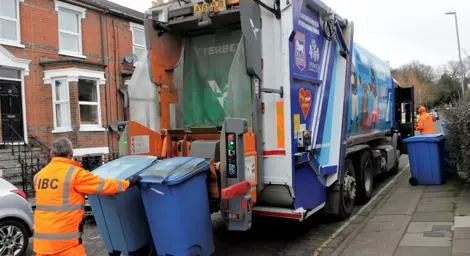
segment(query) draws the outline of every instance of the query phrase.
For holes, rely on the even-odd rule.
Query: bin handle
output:
[[[156,193],[160,195],[164,195],[164,193],[154,188],[151,188],[149,189]]]

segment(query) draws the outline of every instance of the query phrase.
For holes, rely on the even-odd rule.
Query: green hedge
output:
[[[464,98],[452,104],[456,107],[444,110],[445,124],[448,133],[447,136],[447,143],[449,154],[449,160],[458,173],[460,178],[467,181],[470,180],[470,98],[468,94]]]

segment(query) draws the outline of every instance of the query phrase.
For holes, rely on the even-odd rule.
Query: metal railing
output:
[[[21,170],[22,186],[23,190],[28,196],[32,196],[34,193],[34,186],[33,182],[34,176],[42,167],[40,163],[40,159],[36,156],[33,149],[13,126],[10,121],[8,124],[9,129],[14,133],[15,139],[10,143],[11,149],[11,154],[16,157],[17,161],[21,166]]]

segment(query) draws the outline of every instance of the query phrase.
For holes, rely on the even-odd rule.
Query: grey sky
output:
[[[368,49],[384,60],[390,61],[392,68],[414,60],[437,67],[449,61],[458,59],[455,26],[453,16],[444,15],[448,10],[456,11],[458,15],[462,48],[470,54],[470,0],[341,0],[322,0],[330,7],[343,17],[355,23],[355,41]],[[149,7],[151,0],[112,0],[128,7],[143,11]],[[464,58],[466,53],[462,53]]]

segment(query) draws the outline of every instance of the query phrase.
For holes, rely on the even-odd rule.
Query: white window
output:
[[[100,97],[99,86],[96,80],[84,79],[79,79],[78,84],[80,123],[81,130],[93,129],[102,127],[101,123],[100,101]]]
[[[20,23],[19,4],[20,0],[0,0],[0,44],[2,44],[20,47],[25,47],[20,44]]]
[[[58,13],[59,39],[59,54],[71,56],[75,57],[86,58],[82,54],[82,36],[81,21],[85,16],[85,9],[58,1],[56,1],[56,9]]]
[[[69,97],[69,84],[67,79],[58,79],[54,80],[53,94],[53,103],[54,125],[54,132],[63,132],[72,131],[71,126],[70,102]]]
[[[133,45],[133,53],[137,58],[141,58],[146,51],[146,43],[145,38],[144,27],[145,26],[134,23],[130,23],[131,33],[132,31]]]
[[[66,69],[48,70],[44,71],[44,76],[43,80],[45,84],[49,84],[53,87],[52,94],[53,92],[54,129],[53,133],[56,133],[72,131],[71,118],[71,105],[78,110],[80,131],[85,132],[106,131],[102,126],[101,116],[100,93],[100,86],[105,85],[106,81],[103,71],[88,70],[76,68],[64,68]],[[69,95],[69,82],[77,82],[78,101],[70,102]]]

